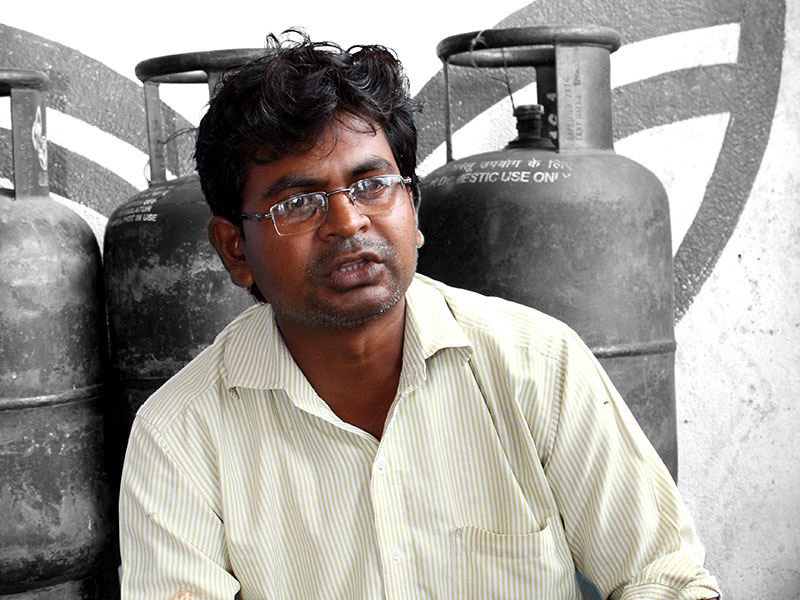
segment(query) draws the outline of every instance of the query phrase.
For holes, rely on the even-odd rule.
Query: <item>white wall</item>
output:
[[[785,44],[780,92],[769,143],[754,186],[738,224],[713,271],[677,327],[677,392],[681,489],[707,547],[708,566],[718,575],[728,599],[800,596],[800,526],[795,519],[800,498],[800,415],[796,402],[800,388],[800,302],[796,296],[800,283],[800,110],[800,4],[789,1],[786,9]],[[140,1],[126,5],[82,1],[30,3],[6,1],[0,22],[70,46],[102,62],[133,80],[135,63],[149,57],[196,50],[262,46],[265,33],[301,24],[316,39],[331,39],[341,44],[381,43],[395,49],[407,67],[415,93],[441,68],[434,51],[437,42],[448,35],[489,27],[530,2],[523,0],[497,0],[479,5],[453,4],[446,6],[419,0],[381,5],[374,2],[261,3],[231,0],[204,14],[197,9],[201,3]],[[618,142],[617,151],[645,164],[663,179],[672,201],[675,247],[694,219],[728,124],[728,114],[718,114],[652,128]],[[661,70],[736,60],[738,28],[729,26],[682,38],[678,46],[642,42],[613,56],[613,85],[646,78]],[[81,152],[143,188],[144,155],[83,123],[53,114],[49,122],[49,139]],[[456,136],[457,154],[465,155],[504,144],[510,123],[495,111],[476,119]],[[189,91],[183,86],[162,86],[162,98],[192,122],[198,122],[206,92],[202,87]],[[421,168],[427,172],[441,164],[442,155],[436,152]],[[106,218],[83,209],[100,233]],[[0,107],[0,126],[7,126],[7,104]]]

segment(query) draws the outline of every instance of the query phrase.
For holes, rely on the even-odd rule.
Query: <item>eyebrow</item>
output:
[[[261,198],[266,200],[273,198],[282,192],[289,189],[307,187],[315,187],[319,180],[305,176],[283,175],[275,181],[262,193]]]
[[[324,187],[322,183],[319,179],[305,175],[292,175],[291,174],[281,176],[266,189],[261,196],[262,199],[270,199],[287,190],[298,188]],[[350,178],[356,178],[372,171],[396,168],[393,163],[383,157],[375,155],[368,157],[350,170],[348,174]]]

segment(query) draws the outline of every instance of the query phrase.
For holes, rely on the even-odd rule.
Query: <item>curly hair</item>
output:
[[[419,200],[419,185],[416,173],[417,133],[413,114],[421,109],[419,103],[410,97],[408,81],[402,66],[391,50],[377,45],[354,46],[346,50],[331,42],[312,42],[302,31],[288,30],[300,35],[300,40],[280,39],[270,34],[264,56],[223,74],[199,126],[194,157],[204,195],[214,215],[225,217],[234,224],[240,224],[241,200],[248,167],[252,162],[267,163],[311,150],[336,119],[348,115],[358,118],[374,131],[383,130],[401,174],[411,178],[415,206]]]

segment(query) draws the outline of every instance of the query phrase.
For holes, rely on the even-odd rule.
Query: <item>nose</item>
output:
[[[346,238],[368,229],[371,223],[369,217],[359,212],[351,198],[349,190],[343,189],[328,193],[328,211],[325,222],[318,230],[318,235],[323,239],[334,237]]]

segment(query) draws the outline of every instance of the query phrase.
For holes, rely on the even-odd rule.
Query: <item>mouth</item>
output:
[[[355,255],[339,256],[327,270],[328,274],[326,278],[331,285],[342,290],[371,285],[378,279],[383,268],[382,261],[377,254],[363,251]]]
[[[341,291],[371,285],[380,280],[392,261],[393,249],[389,244],[382,240],[352,237],[338,241],[310,260],[308,272],[312,282],[319,284],[323,283]]]
[[[335,269],[340,272],[350,272],[355,271],[366,265],[368,261],[363,259],[354,263],[343,265]]]
[[[326,269],[328,273],[347,273],[359,270],[371,263],[382,263],[381,257],[377,253],[367,249],[362,249],[358,251],[345,254],[341,254],[333,258]]]

